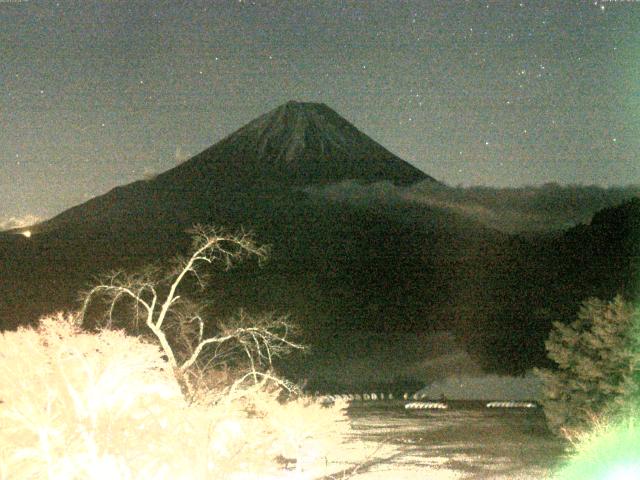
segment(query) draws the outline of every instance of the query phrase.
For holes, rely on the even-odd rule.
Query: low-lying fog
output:
[[[309,187],[306,191],[310,193],[334,200],[366,205],[373,201],[388,203],[408,202],[448,210],[473,219],[493,228],[509,233],[532,231],[546,232],[569,228],[581,223],[588,223],[593,213],[602,209],[618,205],[629,199],[640,195],[640,186],[625,186],[604,188],[599,186],[568,185],[564,186],[553,183],[537,186],[528,186],[516,188],[496,188],[479,186],[463,187],[451,187],[431,182],[423,182],[407,187],[398,187],[388,183],[380,183],[373,185],[363,185],[353,182],[344,182],[323,187]]]

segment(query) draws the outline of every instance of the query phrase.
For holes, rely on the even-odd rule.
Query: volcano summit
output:
[[[169,177],[188,178],[195,172],[224,183],[283,184],[300,186],[354,180],[365,182],[389,181],[398,185],[406,185],[430,178],[422,172],[399,158],[361,132],[325,104],[317,103],[301,103],[291,101],[259,117],[213,146],[197,155],[179,167],[167,173]]]

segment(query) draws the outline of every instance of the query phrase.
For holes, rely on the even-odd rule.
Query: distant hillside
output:
[[[493,310],[490,321],[486,322],[482,331],[469,331],[467,344],[478,346],[476,352],[490,370],[507,370],[516,363],[539,364],[545,361],[544,342],[554,321],[570,322],[575,319],[580,303],[588,298],[612,299],[616,294],[621,294],[628,299],[637,301],[640,297],[640,199],[634,198],[626,202],[597,212],[589,223],[582,224],[552,236],[544,235],[513,236],[501,254],[504,268],[501,274],[503,281],[495,290],[495,300],[485,307]],[[503,363],[505,358],[510,359],[511,365]]]

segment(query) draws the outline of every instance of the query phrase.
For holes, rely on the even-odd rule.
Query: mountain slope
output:
[[[435,180],[396,156],[361,132],[325,104],[289,102],[254,120],[211,147],[196,155],[182,164],[147,181],[139,181],[119,187],[68,210],[34,228],[35,232],[75,226],[103,225],[107,228],[118,228],[130,222],[153,221],[166,224],[190,225],[198,216],[209,217],[211,212],[217,210],[222,214],[233,206],[236,197],[258,196],[267,197],[300,187],[350,180],[366,183],[386,181],[399,185],[411,184],[418,181],[436,182]]]
[[[153,179],[124,185],[72,208],[32,228],[33,236],[26,242],[24,237],[11,235],[1,239],[0,255],[8,259],[0,265],[0,290],[6,293],[0,300],[0,320],[9,324],[31,321],[39,314],[72,305],[80,288],[86,287],[94,275],[112,269],[130,269],[147,263],[167,260],[190,245],[186,230],[197,223],[217,225],[231,230],[242,228],[254,231],[259,242],[274,244],[274,264],[286,264],[287,272],[315,271],[332,260],[325,257],[327,250],[358,259],[361,255],[341,246],[353,232],[353,225],[376,226],[381,216],[370,218],[345,206],[323,206],[309,200],[302,187],[326,182],[351,180],[363,183],[378,181],[406,184],[416,181],[434,181],[429,177],[400,159],[359,131],[327,106],[321,104],[289,102],[258,118],[195,157]],[[405,254],[402,247],[392,256]]]

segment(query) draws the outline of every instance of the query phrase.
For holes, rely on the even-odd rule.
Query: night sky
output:
[[[518,186],[548,182],[616,185],[640,182],[640,1],[380,1],[266,1],[86,0],[70,1],[0,0],[0,221],[30,214],[45,218],[117,186],[165,170],[218,141],[257,116],[289,100],[324,102],[394,153],[438,179],[452,185]]]

